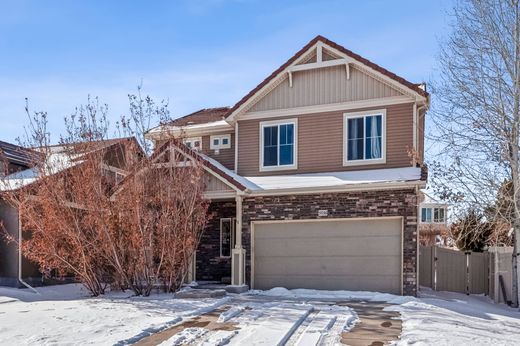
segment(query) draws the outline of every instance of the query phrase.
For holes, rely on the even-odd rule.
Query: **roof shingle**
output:
[[[208,108],[202,109],[174,120],[167,125],[174,126],[185,126],[205,123],[217,121],[225,119],[225,115],[226,115],[230,108],[228,107],[218,107],[214,108]]]

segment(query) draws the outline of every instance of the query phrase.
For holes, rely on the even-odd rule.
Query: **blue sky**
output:
[[[413,82],[428,81],[435,77],[435,59],[438,49],[438,42],[447,32],[447,12],[452,4],[450,0],[428,1],[287,1],[237,0],[163,1],[44,1],[0,0],[0,140],[13,141],[22,134],[27,120],[24,111],[24,98],[29,98],[31,109],[48,111],[53,139],[63,130],[63,117],[73,112],[75,106],[86,102],[88,95],[97,96],[110,107],[110,118],[114,121],[128,109],[127,93],[135,92],[136,86],[142,82],[144,92],[156,99],[169,99],[171,113],[176,117],[206,107],[232,105],[319,33]]]

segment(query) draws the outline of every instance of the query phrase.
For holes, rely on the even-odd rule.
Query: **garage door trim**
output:
[[[395,220],[397,219],[401,220],[400,245],[400,288],[401,296],[403,293],[403,264],[404,228],[404,221],[402,216],[384,216],[380,217],[368,217],[346,218],[333,218],[311,219],[274,220],[259,220],[251,221],[251,270],[250,277],[251,289],[255,289],[254,277],[255,263],[255,224],[272,224],[295,223],[329,222],[338,221],[349,221],[372,220],[387,220],[391,219]]]

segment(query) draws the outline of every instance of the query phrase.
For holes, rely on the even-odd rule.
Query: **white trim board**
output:
[[[365,108],[371,108],[369,107],[379,108],[392,105],[412,103],[415,101],[408,96],[395,96],[393,97],[389,97],[377,99],[354,101],[340,103],[317,105],[308,106],[285,109],[270,110],[266,111],[248,112],[242,115],[238,121],[275,118],[288,116],[301,115],[338,111],[347,111]]]

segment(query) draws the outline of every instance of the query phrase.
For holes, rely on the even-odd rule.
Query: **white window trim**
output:
[[[232,252],[235,246],[235,218],[221,218],[220,221],[220,240],[219,244],[220,252],[220,257],[225,258],[230,258],[232,254]],[[223,227],[222,229],[223,222],[225,222],[229,221],[231,226],[230,232],[231,232],[230,256],[224,256],[222,252],[222,241],[223,237],[222,232]]]
[[[203,149],[202,145],[203,145],[202,141],[202,137],[188,137],[183,140],[183,143],[186,144],[189,142],[191,143],[197,141],[199,141],[200,145],[199,151]],[[193,145],[191,146],[192,150],[194,148]]]
[[[448,209],[444,206],[433,206],[429,205],[431,206],[420,206],[419,222],[422,224],[428,224],[443,225],[447,225]],[[444,221],[440,222],[435,222],[434,209],[443,209],[444,211]],[[431,220],[430,222],[426,221],[422,221],[422,210],[425,209],[431,209]]]
[[[350,113],[344,113],[343,126],[343,166],[356,166],[361,165],[382,164],[386,163],[386,109],[380,109],[374,110],[360,112]],[[348,132],[348,119],[365,117],[369,116],[373,116],[376,115],[382,115],[382,157],[377,159],[372,159],[350,160],[347,159],[348,151],[348,140],[347,136]],[[366,127],[364,124],[364,138],[366,138]]]
[[[211,135],[210,138],[210,149],[215,150],[223,149],[227,149],[231,148],[231,135],[229,134],[226,134],[222,135]],[[221,143],[223,139],[227,139],[229,143],[225,145]],[[214,142],[215,138],[219,140],[219,144],[215,146]]]
[[[259,152],[260,150],[259,159],[259,169],[261,172],[268,171],[273,171],[292,170],[297,169],[298,155],[298,123],[297,118],[292,118],[294,119],[289,119],[269,121],[260,122],[259,131],[260,141]],[[293,155],[294,159],[292,165],[264,166],[264,136],[263,138],[264,131],[264,127],[269,127],[275,125],[284,125],[287,124],[294,124],[294,138]],[[280,131],[278,131],[278,146],[279,142]],[[278,159],[279,161],[279,154]]]

